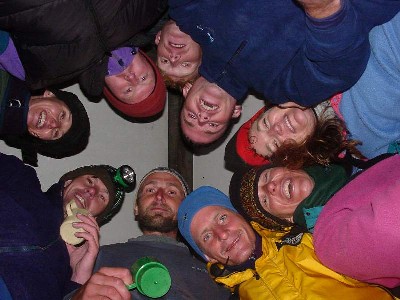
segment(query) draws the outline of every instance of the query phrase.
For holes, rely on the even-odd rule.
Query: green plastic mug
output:
[[[171,284],[171,278],[167,268],[160,262],[155,258],[146,256],[139,259],[132,265],[131,269],[131,273],[134,280],[132,284],[127,286],[128,289],[131,290],[135,288],[142,294],[148,297],[153,298],[158,298],[163,296],[167,293],[170,288]]]

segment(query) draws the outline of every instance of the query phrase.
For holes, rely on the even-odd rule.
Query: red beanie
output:
[[[116,109],[126,115],[132,117],[139,118],[150,117],[155,115],[163,111],[165,105],[166,99],[166,93],[167,93],[164,81],[160,72],[150,57],[147,56],[143,51],[139,50],[140,53],[145,57],[152,67],[155,74],[155,86],[153,91],[148,97],[141,101],[137,103],[133,104],[129,104],[122,102],[114,96],[107,86],[103,87],[103,92],[106,98],[110,104]]]

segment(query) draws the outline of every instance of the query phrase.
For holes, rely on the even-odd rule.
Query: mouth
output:
[[[291,199],[293,190],[293,183],[292,185],[291,179],[287,179],[283,184],[283,186],[282,190],[284,194],[287,199]]]
[[[293,133],[295,133],[295,130],[293,126],[290,121],[289,117],[286,115],[285,114],[284,120],[286,127]]]
[[[169,45],[172,47],[176,48],[180,48],[180,49],[185,47],[187,45],[183,44],[178,44],[170,42],[169,41]]]
[[[239,234],[233,241],[225,250],[224,252],[225,254],[230,252],[237,244],[239,241],[242,234],[241,231]]]
[[[86,208],[86,203],[84,198],[77,194],[75,194],[75,197],[81,205],[83,207],[81,208]]]
[[[217,105],[215,105],[202,99],[200,101],[200,105],[204,110],[209,111],[214,111],[218,109],[220,107]]]
[[[45,123],[47,114],[46,113],[45,111],[42,111],[39,116],[36,126],[39,129],[43,127]]]

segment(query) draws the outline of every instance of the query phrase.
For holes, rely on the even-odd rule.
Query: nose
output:
[[[267,193],[268,192],[273,195],[274,194],[277,192],[278,187],[276,182],[275,181],[271,181],[266,184]]]
[[[96,193],[96,189],[93,187],[86,187],[85,189],[85,193],[89,195],[91,197],[93,197]]]
[[[158,201],[162,201],[162,203],[165,199],[164,198],[164,192],[162,188],[158,188],[160,189],[157,189],[157,191],[155,195],[156,195],[156,200]]]
[[[48,128],[52,129],[60,127],[59,121],[54,118],[50,118],[48,124]]]
[[[136,76],[135,73],[128,71],[125,74],[124,79],[129,82],[134,83],[138,81]]]
[[[175,62],[179,60],[180,59],[180,55],[179,55],[175,53],[170,53],[169,57],[171,62]]]
[[[220,241],[225,240],[229,237],[229,230],[222,226],[216,226],[218,227],[214,228],[214,234],[217,236]]]
[[[278,122],[273,125],[272,128],[275,133],[280,136],[283,134],[283,125],[282,123],[283,121],[279,122]]]
[[[210,118],[206,112],[199,112],[198,115],[198,120],[200,124],[205,123],[203,122],[207,122],[211,119]]]

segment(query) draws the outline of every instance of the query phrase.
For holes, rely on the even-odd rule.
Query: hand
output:
[[[75,234],[78,237],[84,238],[85,242],[78,247],[66,243],[70,258],[70,265],[72,269],[73,273],[71,277],[71,280],[81,284],[83,284],[88,280],[92,273],[94,265],[99,249],[99,233],[100,229],[94,217],[77,214],[77,218],[83,222],[79,222],[72,224],[76,228],[80,228],[84,229],[84,232],[79,232]]]
[[[341,7],[341,0],[297,0],[297,1],[304,9],[306,13],[310,16],[314,18],[320,19],[328,17],[332,15],[338,11]]]
[[[124,268],[108,268],[102,267],[99,271],[92,275],[88,281],[79,289],[72,298],[72,300],[78,300],[85,299],[85,300],[96,299],[126,300],[131,299],[131,295],[126,286],[127,285],[132,283],[133,281],[131,274],[129,270]]]

